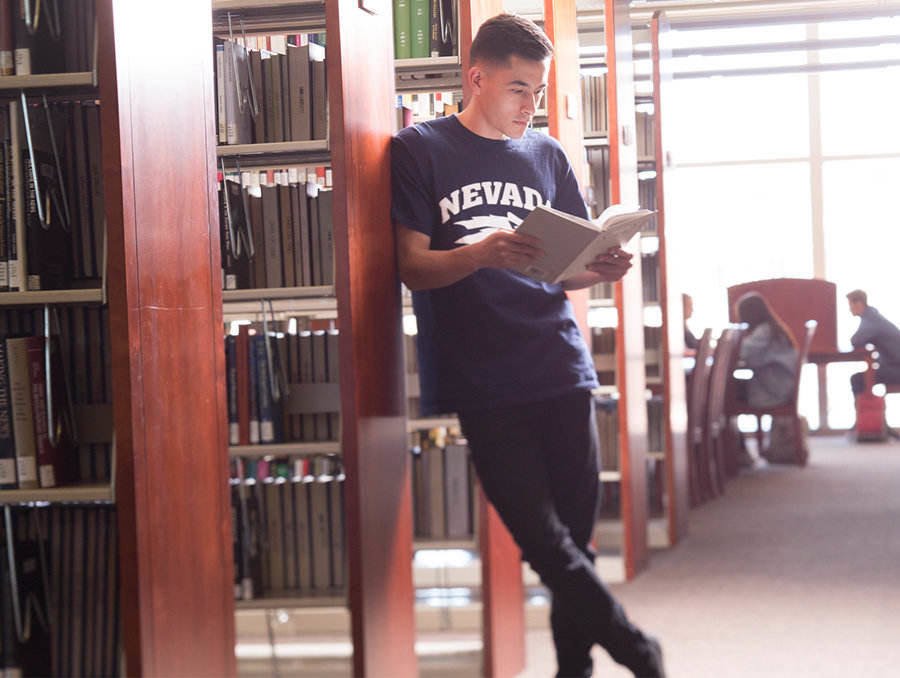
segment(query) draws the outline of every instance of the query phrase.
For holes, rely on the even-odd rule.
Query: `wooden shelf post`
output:
[[[334,188],[335,283],[340,327],[342,450],[347,477],[345,499],[354,676],[417,676],[412,573],[412,506],[409,456],[405,419],[405,393],[400,292],[390,211],[389,143],[394,128],[389,98],[394,86],[393,61],[382,57],[392,52],[392,18],[389,2],[367,2],[365,10],[359,0],[330,0],[326,3],[328,91]]]
[[[97,0],[105,207],[108,225],[108,283],[116,457],[116,496],[120,543],[122,628],[127,676],[235,676],[232,542],[228,480],[220,260],[215,178],[213,67],[208,41],[202,38],[211,32],[209,2],[185,3],[172,0],[138,4],[129,0]],[[163,48],[148,36],[162,36],[178,49]]]

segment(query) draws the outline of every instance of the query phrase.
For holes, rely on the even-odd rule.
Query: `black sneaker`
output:
[[[634,672],[635,678],[665,678],[665,672],[663,664],[663,655],[661,645],[657,639],[648,636],[646,647],[644,654],[642,668]]]

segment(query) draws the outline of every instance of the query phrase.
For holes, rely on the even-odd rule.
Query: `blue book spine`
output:
[[[254,351],[256,358],[257,391],[260,443],[270,443],[275,441],[274,430],[273,405],[271,391],[271,385],[269,371],[269,364],[266,354],[265,336],[259,335],[254,335]]]

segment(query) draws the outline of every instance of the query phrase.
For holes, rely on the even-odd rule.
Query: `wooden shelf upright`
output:
[[[574,66],[578,64],[578,38],[576,4],[574,0],[544,0],[544,29],[554,46],[554,58],[551,65],[546,103],[549,133],[561,143],[572,165],[581,187],[588,186],[589,179],[584,147],[584,131],[580,100],[580,78],[578,69]],[[574,308],[575,316],[586,342],[590,347],[591,335],[587,320],[589,289],[568,292],[568,297]]]
[[[139,4],[128,0],[97,0],[103,174],[108,232],[108,280],[116,459],[116,501],[120,543],[122,632],[126,675],[235,676],[232,546],[228,481],[221,282],[215,175],[213,65],[206,35],[211,31],[209,2],[186,3],[169,0]],[[162,48],[147,35],[165,35],[171,48]]]
[[[628,580],[634,578],[647,564],[649,554],[647,533],[648,505],[646,476],[647,440],[646,381],[644,363],[644,343],[641,256],[634,256],[632,269],[615,287],[615,302],[619,319],[616,331],[617,382],[619,397],[619,427],[621,520],[623,524],[623,552],[625,575]],[[631,29],[627,0],[604,0],[604,36],[607,59],[607,90],[609,133],[610,203],[638,204],[637,163]]]
[[[665,459],[665,502],[666,524],[669,545],[673,546],[686,536],[688,527],[689,499],[687,445],[687,418],[685,394],[683,311],[680,287],[677,283],[677,269],[668,260],[664,178],[668,163],[663,106],[671,79],[671,49],[668,45],[669,22],[663,12],[655,12],[651,22],[651,47],[654,117],[654,159],[656,174],[656,216],[659,241],[659,290],[663,329],[661,341],[661,371],[663,394],[663,436]]]
[[[341,445],[346,476],[345,501],[354,676],[417,676],[412,570],[413,536],[410,460],[407,454],[406,413],[400,295],[390,203],[389,146],[394,124],[391,107],[375,105],[394,89],[393,61],[372,56],[390,54],[393,48],[391,3],[372,0],[327,0],[326,7],[327,50],[326,55],[334,193],[335,284],[340,324]]]

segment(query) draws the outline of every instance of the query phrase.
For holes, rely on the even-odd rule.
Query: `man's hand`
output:
[[[599,255],[586,266],[587,270],[592,272],[600,276],[598,282],[614,282],[620,280],[631,267],[632,254],[616,246]]]
[[[587,265],[584,273],[576,275],[562,282],[563,289],[574,290],[586,288],[602,282],[614,282],[620,280],[632,266],[631,260],[633,255],[616,246],[599,255]]]
[[[529,235],[506,231],[497,231],[479,242],[469,245],[464,248],[471,257],[478,268],[492,267],[522,270],[528,265],[543,255],[540,239]]]

